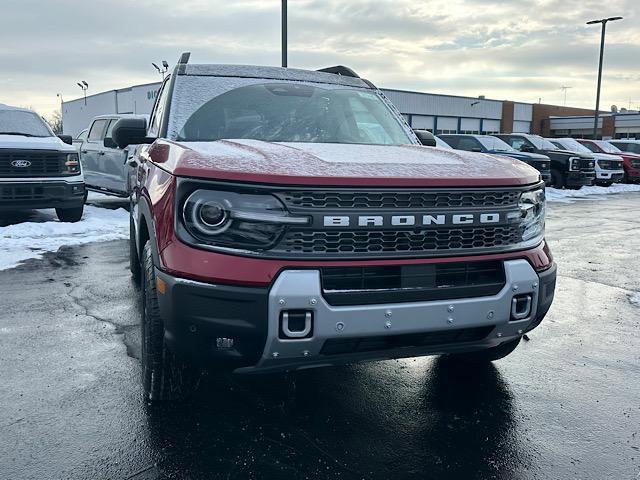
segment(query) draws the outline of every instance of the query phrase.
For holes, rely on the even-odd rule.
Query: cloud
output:
[[[640,102],[640,65],[640,21],[635,0],[609,0],[604,6],[600,0],[432,0],[420,2],[409,0],[289,0],[289,64],[306,69],[345,63],[380,86],[445,93],[529,101],[562,102],[561,85],[573,86],[568,93],[569,104],[590,107],[594,100],[600,29],[584,25],[586,20],[611,15],[624,15],[626,20],[612,24],[608,31],[602,104]],[[91,93],[160,79],[150,63],[166,59],[173,64],[182,51],[191,51],[193,61],[219,63],[280,64],[280,1],[160,0],[98,0],[88,3],[77,0],[40,1],[32,0],[4,0],[0,38],[0,102],[33,106],[45,114],[58,107],[57,92],[66,99],[80,96],[77,80],[88,80]]]

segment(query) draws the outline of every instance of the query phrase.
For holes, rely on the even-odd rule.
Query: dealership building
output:
[[[468,97],[389,89],[380,89],[393,102],[413,128],[427,129],[437,134],[454,133],[534,133],[546,136],[580,136],[587,137],[592,134],[594,110],[560,106],[487,99],[483,97]],[[87,127],[95,116],[109,114],[150,114],[161,83],[157,82],[108,91],[73,100],[62,103],[63,133],[74,136]],[[635,136],[636,131],[640,139],[640,114],[631,115],[621,114],[604,114],[599,123],[604,137],[626,138]]]

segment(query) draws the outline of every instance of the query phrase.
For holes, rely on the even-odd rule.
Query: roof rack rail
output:
[[[357,78],[361,77],[351,69],[341,65],[337,66],[328,67],[320,69],[316,71],[327,73]]]
[[[176,68],[176,73],[179,75],[184,75],[186,72],[186,66],[188,63],[190,56],[190,52],[183,52],[180,57],[177,63]]]

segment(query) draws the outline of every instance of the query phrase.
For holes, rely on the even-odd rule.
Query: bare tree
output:
[[[60,110],[55,110],[50,116],[45,118],[48,123],[55,134],[58,135],[63,133],[63,126],[62,115]]]

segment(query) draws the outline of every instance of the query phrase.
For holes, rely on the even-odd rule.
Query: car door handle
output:
[[[98,155],[105,155],[105,152],[104,151],[100,151],[99,150]]]
[[[87,154],[88,152],[88,150],[81,150],[82,155],[83,154]]]

